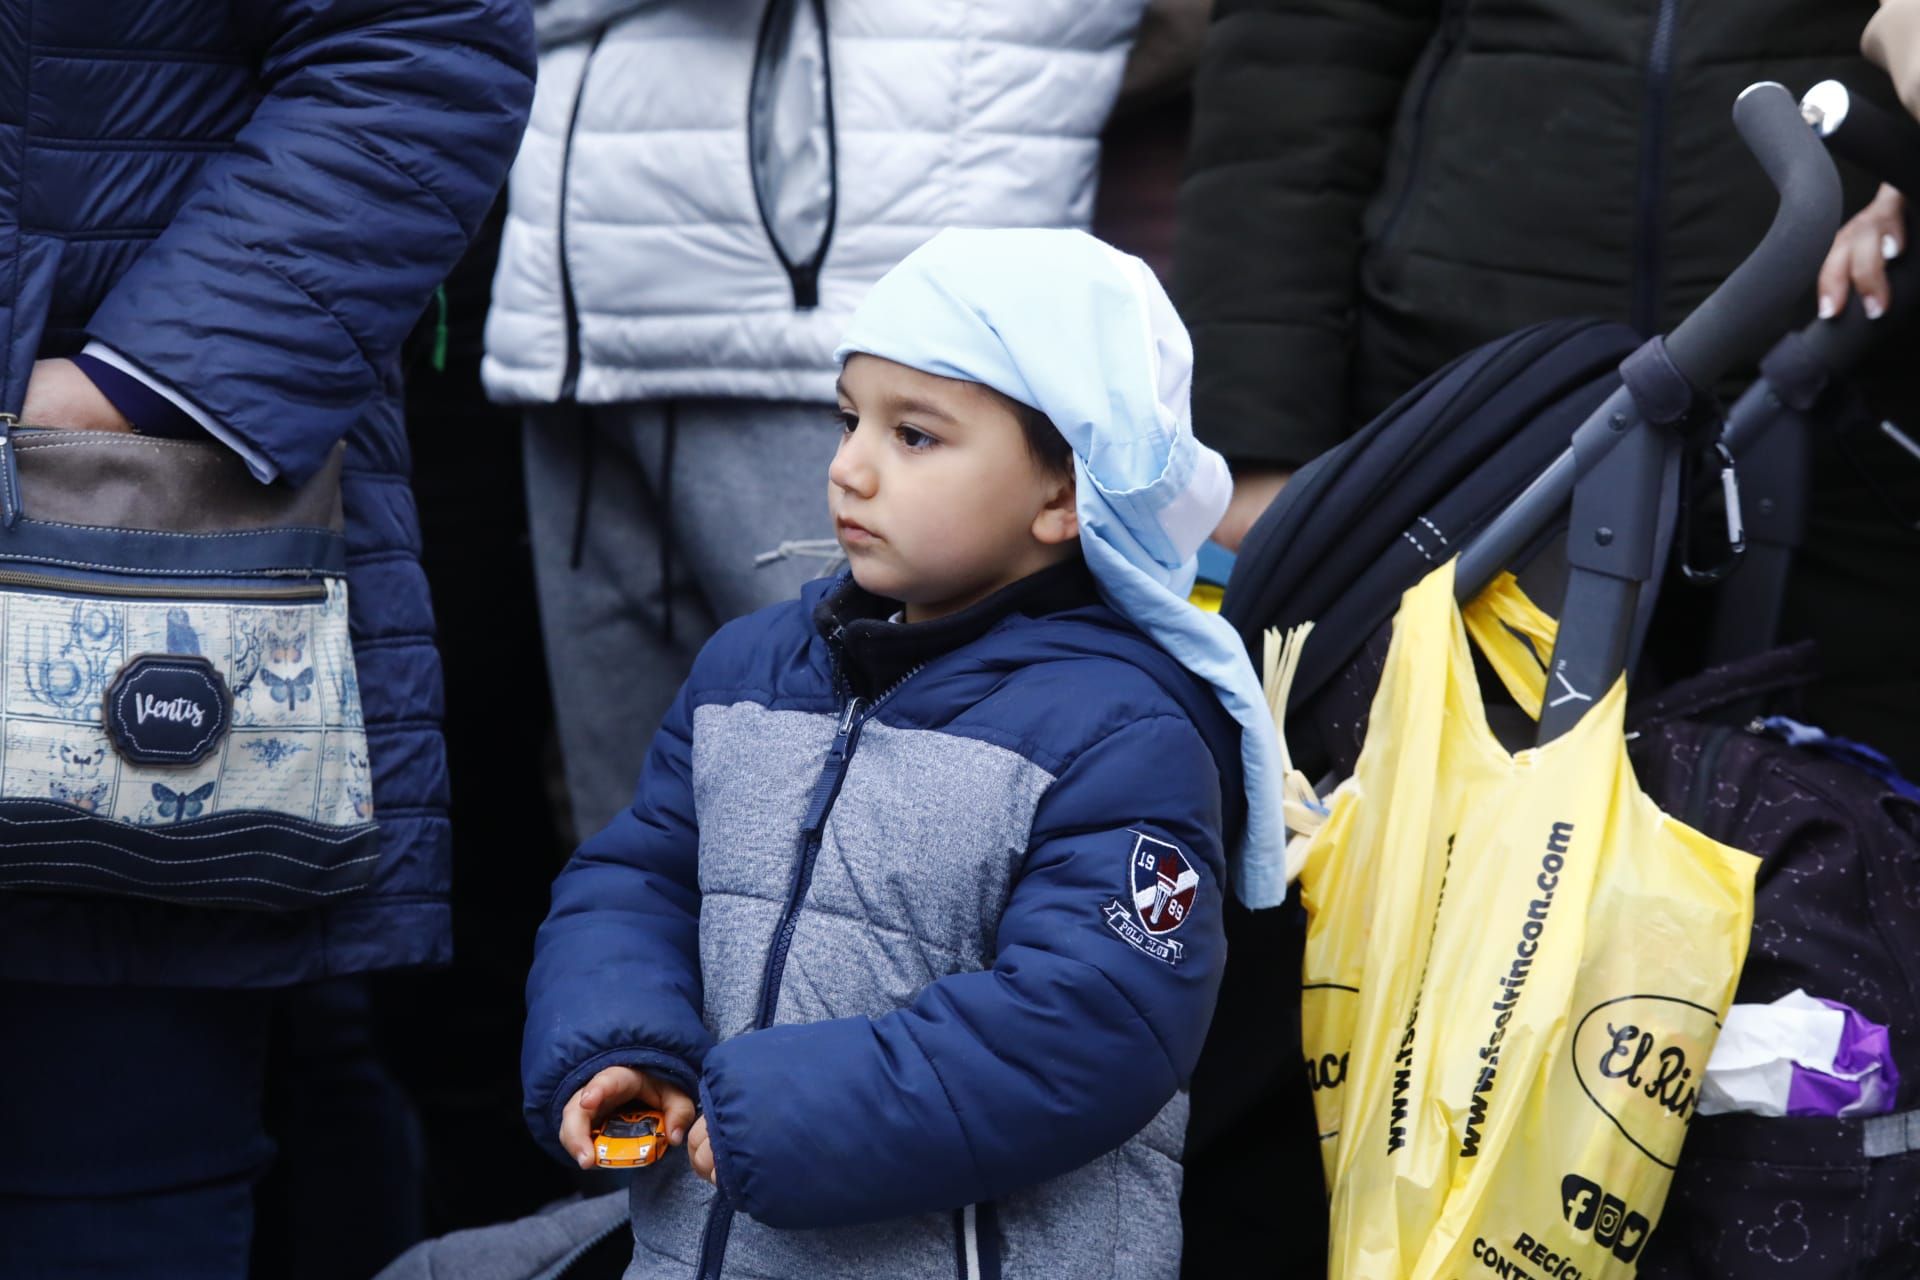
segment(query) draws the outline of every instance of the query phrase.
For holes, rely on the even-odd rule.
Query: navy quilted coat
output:
[[[75,983],[262,987],[449,956],[449,860],[440,676],[410,488],[397,365],[399,345],[489,207],[515,150],[531,96],[534,39],[522,0],[0,0],[0,408],[17,412],[35,358],[75,353],[91,336],[186,394],[295,482],[310,475],[339,438],[348,440],[345,492],[353,632],[365,707],[383,859],[369,889],[322,912],[252,913],[22,894],[0,895],[0,978]]]

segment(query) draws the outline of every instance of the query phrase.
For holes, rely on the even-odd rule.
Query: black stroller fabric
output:
[[[1300,767],[1315,778],[1340,755],[1326,739],[1337,734],[1358,750],[1351,713],[1357,693],[1361,713],[1371,697],[1372,683],[1334,699],[1337,715],[1299,714],[1342,679],[1352,652],[1345,642],[1370,636],[1389,622],[1403,592],[1429,570],[1449,558],[1566,448],[1573,431],[1619,385],[1618,366],[1641,340],[1622,324],[1568,320],[1536,325],[1472,351],[1433,375],[1353,437],[1300,471],[1246,538],[1225,595],[1223,614],[1240,632],[1258,661],[1263,629],[1313,619],[1333,644],[1309,637],[1293,685],[1288,742]]]
[[[1295,708],[1308,699],[1324,716],[1290,718],[1289,737],[1301,767],[1316,771],[1333,758],[1315,739],[1345,733],[1350,766],[1385,651],[1387,625],[1403,591],[1508,503],[1565,446],[1572,432],[1618,384],[1617,366],[1641,341],[1624,325],[1560,320],[1526,329],[1469,353],[1432,376],[1348,441],[1301,470],[1243,543],[1222,608],[1258,658],[1262,629],[1314,617],[1331,636],[1376,635],[1371,661],[1355,663],[1340,645],[1307,646],[1295,689]],[[1296,903],[1252,913],[1230,904],[1225,918],[1229,955],[1211,1034],[1195,1072],[1186,1156],[1184,1275],[1240,1275],[1247,1258],[1274,1256],[1277,1206],[1284,1206],[1286,1274],[1325,1274],[1324,1188],[1307,1074],[1303,1072],[1297,996],[1305,924]]]

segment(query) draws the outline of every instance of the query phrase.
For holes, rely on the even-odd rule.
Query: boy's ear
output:
[[[1076,499],[1076,480],[1073,472],[1069,470],[1064,477],[1052,483],[1045,502],[1035,518],[1031,531],[1036,540],[1045,545],[1063,545],[1077,540],[1079,532]]]

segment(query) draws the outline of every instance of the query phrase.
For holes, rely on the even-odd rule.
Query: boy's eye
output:
[[[896,429],[896,436],[909,450],[920,451],[937,443],[936,438],[909,425],[901,424]]]
[[[838,422],[844,435],[850,434],[856,429],[858,421],[857,415],[850,411],[844,410],[837,410],[833,415],[834,420]]]

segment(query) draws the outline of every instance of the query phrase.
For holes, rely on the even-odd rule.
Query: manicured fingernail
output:
[[[1831,319],[1837,314],[1838,308],[1837,304],[1831,296],[1824,295],[1819,298],[1818,305],[1818,315],[1820,319]]]
[[[1897,237],[1889,233],[1882,236],[1881,241],[1881,250],[1884,260],[1892,260],[1898,258],[1902,250],[1901,244]]]
[[[685,1133],[684,1129],[676,1128],[671,1133],[670,1137],[673,1144],[679,1144],[684,1141]]]
[[[1870,295],[1863,295],[1862,304],[1864,310],[1869,319],[1876,320],[1882,316],[1885,309],[1884,305],[1877,297]]]

